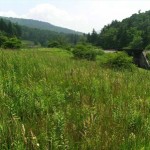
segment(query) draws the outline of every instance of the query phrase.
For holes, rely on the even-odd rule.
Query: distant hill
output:
[[[35,44],[36,45],[46,46],[47,48],[48,43],[56,41],[60,43],[60,44],[64,46],[69,45],[69,44],[74,45],[80,41],[81,38],[82,40],[84,36],[81,33],[73,31],[68,33],[52,31],[53,30],[40,29],[36,27],[32,26],[33,27],[25,26],[15,22],[17,21],[13,21],[5,17],[0,17],[0,48],[3,43],[4,40],[2,39],[7,38],[16,37],[24,41],[29,41]],[[23,19],[21,20],[33,25],[32,22],[35,23],[36,21],[32,21],[30,20],[29,22]],[[40,21],[41,25],[42,23]],[[59,28],[58,26],[57,30]],[[36,22],[38,22],[39,24],[39,21]]]
[[[69,29],[61,27],[56,26],[51,24],[47,22],[40,21],[31,19],[22,19],[18,18],[6,17],[1,17],[4,18],[11,21],[11,22],[16,23],[19,25],[24,26],[31,28],[35,28],[43,30],[48,30],[60,33],[75,34],[79,34],[79,35],[83,34],[83,33]]]

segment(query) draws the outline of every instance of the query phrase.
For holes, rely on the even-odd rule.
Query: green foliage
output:
[[[21,43],[22,46],[20,47],[25,48],[34,48],[37,47],[35,48],[40,47],[42,46],[38,43],[26,40],[22,40]]]
[[[16,37],[10,38],[4,35],[6,34],[3,33],[1,34],[0,35],[0,47],[2,47],[6,49],[8,48],[13,49],[17,49],[21,47],[21,41],[17,38]]]
[[[0,34],[0,48],[8,39],[8,38],[2,34]]]
[[[131,17],[124,19],[120,22],[116,20],[111,22],[110,24],[104,26],[100,33],[95,33],[95,31],[90,34],[87,34],[87,39],[89,43],[95,44],[95,42],[97,46],[101,46],[104,49],[121,49],[125,47],[139,49],[143,49],[148,45],[150,44],[150,29],[149,25],[150,15],[150,11],[147,11],[143,13],[133,14]]]
[[[48,47],[51,48],[59,48],[60,47],[60,43],[56,41],[52,41],[54,42],[49,42]]]
[[[135,37],[134,37],[132,42],[129,44],[129,48],[134,49],[142,49],[143,47],[143,42],[141,37],[139,36]]]
[[[94,50],[98,56],[104,55],[105,54],[104,50],[103,50],[100,48],[94,48]]]
[[[130,42],[128,47],[131,49],[143,49],[143,40],[141,36],[142,34],[142,32],[138,31],[135,29],[134,28],[134,33],[132,30],[131,34],[133,34],[132,37],[132,41]]]
[[[134,68],[132,57],[129,57],[126,53],[122,52],[117,52],[119,53],[104,54],[106,55],[104,59],[101,61],[101,65],[104,67],[111,68],[117,70],[122,70],[126,69],[131,70]]]
[[[7,48],[14,49],[19,49],[21,46],[21,41],[19,39],[15,38],[9,38],[11,39],[7,39],[3,44],[3,46],[6,50]]]
[[[104,30],[101,34],[102,45],[101,46],[105,49],[113,49],[117,48],[117,44],[116,46],[117,42],[117,38],[118,30],[116,28],[112,27],[109,28]]]
[[[66,50],[71,51],[71,46],[72,48],[71,43],[70,45],[67,41],[66,42],[64,37],[64,39],[62,38],[63,39],[58,39],[58,41],[52,41],[51,43],[51,40],[48,44],[48,47],[51,48],[61,48]]]
[[[98,35],[96,31],[95,32],[94,28],[91,34],[87,34],[87,42],[94,44],[92,45],[97,45],[98,43],[97,44],[98,39]]]
[[[7,150],[60,150],[112,150],[135,150],[150,149],[150,72],[143,70],[135,70],[131,72],[127,70],[120,71],[120,72],[109,69],[101,68],[97,62],[83,61],[77,61],[73,59],[71,54],[64,50],[58,49],[49,50],[49,48],[46,49],[17,51],[0,51],[0,86],[1,90],[0,95],[0,111],[1,115],[0,120],[0,150]]]
[[[72,52],[75,58],[84,59],[91,60],[95,60],[96,58],[97,53],[99,53],[94,49],[95,48],[90,45],[82,44],[78,44],[74,49]]]
[[[147,53],[146,56],[149,62],[150,62],[150,53]]]
[[[29,41],[33,42],[37,44],[37,43],[44,47],[48,47],[48,44],[54,41],[58,41],[63,49],[67,45],[69,44],[74,45],[81,40],[85,40],[85,38],[81,33],[71,30],[54,26],[47,23],[26,19],[7,18],[1,18],[0,16],[0,31],[6,33],[6,36],[11,37],[17,36],[15,37],[20,38],[23,40]],[[17,21],[18,24],[16,24]],[[11,20],[12,22],[10,22]],[[13,21],[14,23],[12,23]],[[53,29],[54,27],[54,31]],[[56,27],[56,31],[55,30]]]
[[[150,44],[146,46],[145,49],[146,50],[150,50]]]
[[[20,37],[22,33],[21,31],[21,27],[18,25],[17,24],[13,23],[6,19],[0,18],[0,31],[6,33],[7,36],[11,37],[16,36],[16,37]]]
[[[22,30],[22,34],[21,38],[25,40],[34,41],[35,41],[41,44],[41,46],[45,47],[49,47],[48,46],[49,43],[53,43],[55,41],[59,42],[60,44],[64,46],[66,44],[75,44],[79,41],[82,36],[81,35],[67,34],[55,32],[46,30],[42,30],[33,28],[25,27],[23,25]]]
[[[13,17],[9,18],[5,17],[3,18],[9,20],[14,23],[16,23],[16,21],[19,25],[24,26],[31,28],[35,28],[37,29],[51,31],[59,33],[72,34],[76,34],[80,35],[83,33],[79,32],[76,32],[76,31],[65,28],[60,27],[56,26],[53,25],[49,23],[36,20],[29,19],[17,18],[11,18]]]
[[[0,18],[0,47],[15,49],[17,49],[21,47],[21,41],[18,39],[21,35],[21,27],[16,24],[14,24],[7,20]]]

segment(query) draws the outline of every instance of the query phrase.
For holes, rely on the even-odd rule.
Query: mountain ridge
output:
[[[13,23],[17,23],[19,25],[28,27],[33,28],[35,28],[43,30],[47,30],[56,32],[61,33],[73,34],[77,34],[81,35],[84,33],[70,29],[63,27],[57,26],[47,22],[38,20],[30,19],[18,18],[8,17],[0,16],[0,18],[3,18],[9,20]]]

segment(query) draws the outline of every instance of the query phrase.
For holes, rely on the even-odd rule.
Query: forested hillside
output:
[[[31,28],[35,28],[43,30],[48,30],[60,33],[75,34],[80,34],[80,35],[83,33],[79,32],[65,28],[59,27],[51,24],[47,22],[37,21],[39,20],[27,19],[13,18],[11,17],[2,17],[9,20],[14,23],[16,23],[22,26],[25,26]]]
[[[22,35],[21,38],[25,40],[33,41],[35,43],[39,43],[43,46],[47,46],[48,42],[53,41],[57,41],[63,44],[69,43],[70,44],[75,44],[80,40],[82,35],[74,34],[70,34],[60,33],[48,30],[43,30],[35,28],[30,28],[25,26],[21,26],[22,31]]]
[[[150,11],[145,11],[147,12],[141,13],[139,10],[138,14],[134,14],[130,17],[123,20],[121,22],[116,20],[111,22],[111,24],[106,25],[101,31],[100,33],[97,33],[94,29],[92,33],[87,35],[88,41],[89,42],[95,45],[100,46],[105,49],[118,49],[125,48],[144,49],[148,49],[150,46]]]
[[[11,21],[5,20],[1,18],[0,21],[0,33],[3,34],[4,34],[10,37],[13,36],[15,36],[20,37],[21,35],[21,27],[19,25],[9,22]]]
[[[82,38],[82,35],[77,34],[75,31],[71,33],[64,33],[56,32],[48,30],[44,30],[36,28],[36,25],[35,28],[20,25],[17,23],[13,23],[9,20],[5,18],[6,19],[2,18],[0,20],[0,35],[1,33],[0,42],[1,40],[0,48],[5,42],[8,36],[9,37],[16,37],[20,39],[21,40],[25,40],[34,42],[36,44],[34,45],[39,44],[42,46],[47,46],[49,42],[57,41],[58,42],[62,45],[75,44]]]

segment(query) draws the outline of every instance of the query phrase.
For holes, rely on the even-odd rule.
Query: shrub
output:
[[[125,52],[119,52],[117,53],[105,54],[105,59],[103,59],[102,63],[101,61],[102,66],[110,68],[119,70],[126,69],[131,69],[131,70],[136,66],[133,64],[133,60],[131,56],[130,58]]]
[[[6,36],[2,35],[0,35],[0,48],[3,44],[3,43],[7,41],[8,39]]]
[[[52,41],[54,42],[50,42],[48,45],[49,48],[59,48],[60,47],[60,43],[56,41]]]
[[[80,44],[76,46],[73,51],[72,51],[75,58],[84,59],[91,60],[95,60],[96,58],[97,52],[92,46]]]
[[[147,53],[146,56],[149,62],[150,62],[150,53]]]
[[[97,54],[98,55],[100,56],[106,53],[101,49],[95,49],[95,50]]]
[[[4,43],[3,46],[4,48],[17,49],[21,47],[21,41],[19,39],[15,38],[9,38],[11,39],[7,39]]]
[[[146,46],[145,49],[146,50],[150,50],[150,44]]]

